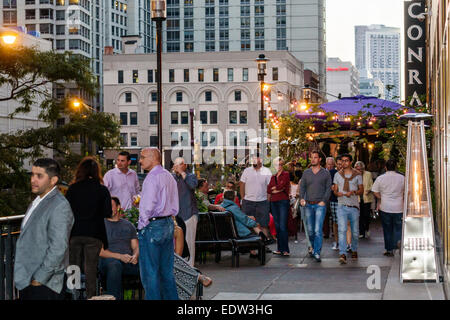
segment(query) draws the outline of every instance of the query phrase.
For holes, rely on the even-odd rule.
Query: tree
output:
[[[74,86],[85,96],[92,96],[96,93],[97,87],[96,78],[92,75],[89,65],[89,60],[69,52],[61,54],[50,51],[44,52],[29,47],[0,45],[0,87],[2,91],[0,102],[3,106],[7,105],[18,106],[9,114],[10,118],[22,114],[30,113],[32,107],[37,105],[39,112],[38,119],[48,124],[44,127],[22,130],[0,134],[0,215],[24,214],[30,196],[29,177],[24,167],[24,162],[27,158],[32,160],[42,156],[45,149],[52,149],[60,160],[63,167],[70,171],[65,162],[72,164],[81,157],[70,150],[71,143],[78,141],[80,136],[86,137],[101,147],[117,147],[119,143],[119,132],[120,124],[114,115],[94,112],[87,107],[77,110],[71,108],[70,99],[54,99],[52,89],[67,84]],[[63,117],[67,117],[71,120],[63,125],[56,125],[56,121]],[[67,171],[63,175],[70,176]]]

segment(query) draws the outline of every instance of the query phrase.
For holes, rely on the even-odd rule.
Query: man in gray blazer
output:
[[[65,269],[68,265],[69,239],[74,220],[73,214],[69,203],[56,187],[60,173],[60,167],[56,160],[45,158],[36,160],[32,167],[31,182],[32,193],[37,196],[28,209],[22,223],[20,236],[16,245],[14,272],[14,281],[21,300],[55,300],[64,298],[63,286]]]

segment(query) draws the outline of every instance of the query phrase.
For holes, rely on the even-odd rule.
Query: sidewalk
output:
[[[214,279],[211,287],[204,289],[204,299],[233,300],[330,300],[334,299],[347,300],[369,300],[424,299],[443,300],[444,296],[442,284],[419,284],[413,283],[403,284],[399,283],[399,267],[400,261],[398,251],[394,257],[385,257],[383,236],[380,222],[376,221],[371,224],[371,236],[367,239],[360,239],[358,252],[359,258],[356,262],[349,259],[346,265],[340,265],[338,261],[338,252],[331,249],[333,239],[324,239],[322,253],[322,262],[318,263],[308,256],[304,232],[299,233],[298,243],[294,243],[294,239],[290,238],[289,242],[291,253],[289,258],[282,257],[267,253],[267,264],[261,267],[256,259],[250,259],[248,254],[240,256],[240,268],[231,268],[231,252],[222,252],[222,260],[218,264],[214,262],[214,256],[209,255],[206,264],[196,265],[203,273]],[[367,279],[373,275],[373,271],[368,273],[368,266],[378,266],[380,271],[380,289],[368,289]],[[269,246],[272,250],[276,249],[276,244]]]

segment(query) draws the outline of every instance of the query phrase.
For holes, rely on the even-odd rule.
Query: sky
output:
[[[327,57],[338,57],[344,61],[351,61],[354,65],[355,61],[355,45],[354,26],[357,25],[383,24],[387,26],[401,28],[401,33],[402,43],[401,48],[402,64],[402,88],[404,83],[403,66],[403,26],[404,22],[403,17],[403,6],[404,0],[326,0],[326,43]]]

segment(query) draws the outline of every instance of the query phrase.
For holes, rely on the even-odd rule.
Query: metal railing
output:
[[[20,228],[24,215],[17,215],[19,216],[4,217],[0,218],[0,294],[0,300],[14,300],[17,296],[17,290],[15,289],[13,277],[14,259],[15,249],[16,243],[20,233]]]

